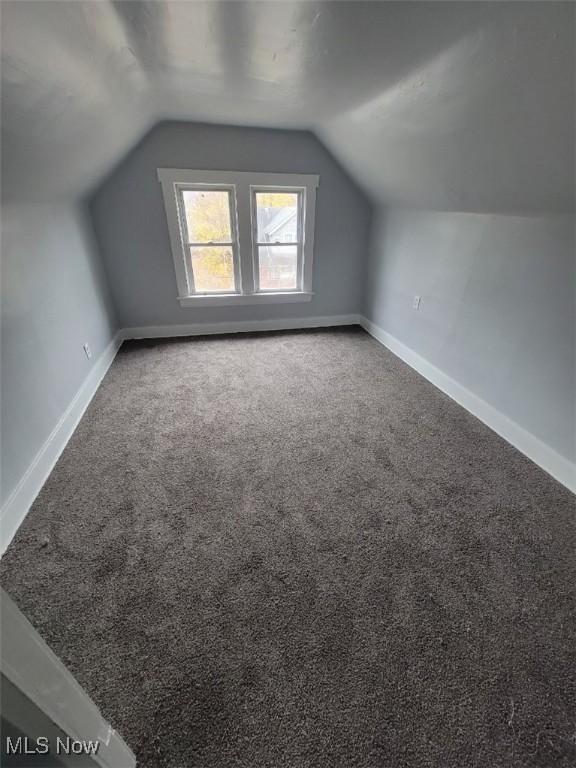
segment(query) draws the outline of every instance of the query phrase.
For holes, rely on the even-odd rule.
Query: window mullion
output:
[[[306,196],[305,192],[301,191],[298,196],[298,228],[297,235],[298,239],[297,254],[297,284],[298,290],[303,290],[305,285],[304,266],[304,252],[303,245],[304,241],[305,211],[305,204]]]
[[[241,290],[243,294],[251,294],[255,292],[253,250],[252,231],[251,210],[250,187],[246,182],[242,184],[238,184],[236,189],[237,195],[238,235],[241,282]]]
[[[302,254],[302,281],[301,290],[306,291],[311,291],[312,285],[313,254],[314,246],[315,222],[316,192],[316,187],[310,187],[304,192],[303,207],[301,244]]]

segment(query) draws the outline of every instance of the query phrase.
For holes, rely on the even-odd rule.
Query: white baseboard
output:
[[[122,331],[123,339],[141,339],[237,333],[244,332],[271,331],[323,327],[350,325],[356,325],[360,323],[360,316],[355,314],[341,315],[286,319],[236,321],[179,325],[148,326],[127,328]]]
[[[77,426],[122,343],[122,333],[118,332],[114,338],[93,366],[88,375],[22,478],[0,511],[0,556],[4,553],[29,510]]]
[[[372,322],[364,317],[360,317],[360,325],[374,338],[454,400],[570,490],[576,494],[576,465],[564,457],[538,438],[456,381],[413,350]]]

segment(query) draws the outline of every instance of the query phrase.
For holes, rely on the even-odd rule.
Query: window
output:
[[[309,301],[312,296],[312,266],[314,231],[315,197],[319,177],[288,174],[195,171],[159,168],[158,175],[163,191],[180,304],[186,306]]]
[[[298,277],[300,269],[301,253],[300,225],[301,219],[301,193],[259,190],[253,190],[253,208],[256,212],[255,221],[256,226],[255,241],[257,252],[257,283],[259,290],[296,290],[298,286]]]
[[[184,245],[186,249],[186,255],[191,292],[198,294],[227,293],[236,293],[238,281],[237,239],[232,224],[231,189],[219,190],[200,188],[184,188],[177,190]]]

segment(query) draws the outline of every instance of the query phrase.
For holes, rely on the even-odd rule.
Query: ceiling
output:
[[[91,190],[152,125],[165,118],[313,130],[377,203],[434,209],[526,214],[574,210],[574,4],[549,2],[255,2],[109,1],[3,0],[2,13],[3,191],[5,200],[39,200],[80,197]]]

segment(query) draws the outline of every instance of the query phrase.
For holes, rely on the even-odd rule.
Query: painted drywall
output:
[[[267,130],[186,123],[169,122],[158,125],[102,185],[90,201],[90,209],[98,242],[104,259],[121,325],[130,327],[307,317],[358,313],[361,309],[365,258],[367,250],[371,209],[369,202],[318,140],[308,132]],[[302,304],[197,308],[180,308],[165,211],[156,170],[162,167],[198,169],[320,174],[317,195],[312,302]]]
[[[367,272],[365,310],[367,318],[569,460],[575,461],[575,262],[574,217],[564,215],[529,217],[392,210],[375,218],[370,259]],[[412,308],[415,295],[422,296],[419,311]]]
[[[157,1],[153,2],[2,1],[2,71],[3,129],[8,139],[3,161],[10,199],[80,195],[93,188],[147,128],[163,118],[285,128],[313,129],[380,203],[435,209],[511,213],[572,210],[574,201],[571,173],[574,163],[574,2],[338,2],[286,0],[279,2]]]
[[[117,322],[101,260],[97,254],[89,220],[84,209],[78,205],[20,204],[4,206],[2,210],[1,319],[1,355],[2,479],[1,498],[3,504],[15,488],[116,332]],[[89,344],[93,357],[88,360],[83,349],[84,342]]]
[[[381,87],[361,96],[355,105],[319,125],[319,136],[376,200],[390,207],[410,207],[415,209],[537,215],[543,212],[569,213],[574,211],[575,117],[575,4],[544,2],[433,2],[404,4],[413,15],[400,39],[412,52],[412,66],[393,84],[380,72]]]

